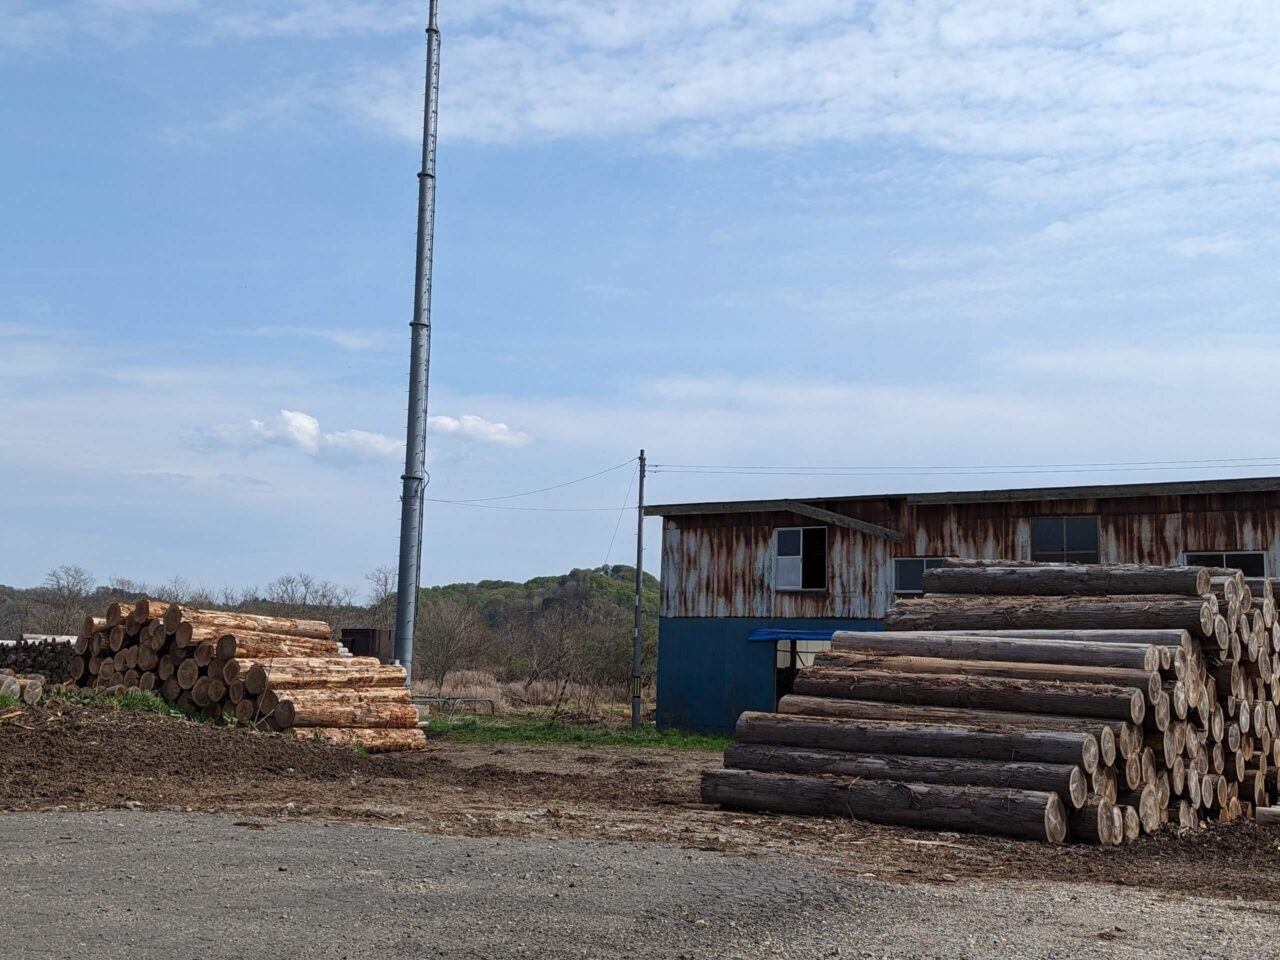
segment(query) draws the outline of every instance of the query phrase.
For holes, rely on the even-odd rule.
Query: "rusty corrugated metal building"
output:
[[[919,593],[924,568],[943,556],[1081,562],[1194,563],[1243,567],[1250,575],[1275,575],[1280,568],[1280,478],[1215,481],[659,505],[646,508],[646,515],[664,517],[658,676],[658,724],[696,730],[728,732],[743,709],[771,709],[794,673],[822,645],[822,641],[751,642],[750,636],[762,627],[826,633],[836,629],[877,629],[896,597]]]

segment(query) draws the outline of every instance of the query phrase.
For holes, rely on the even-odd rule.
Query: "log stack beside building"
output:
[[[1280,702],[1280,629],[1272,580],[1245,578],[1239,571],[1199,567],[1043,564],[951,559],[925,573],[925,596],[898,601],[881,632],[836,632],[830,649],[800,673],[774,713],[744,713],[722,769],[703,774],[703,800],[730,808],[847,816],[877,822],[1008,835],[1045,841],[1123,842],[1169,825],[1194,829],[1208,820],[1267,819],[1280,790],[1277,706]]]
[[[104,691],[149,690],[183,709],[272,731],[296,730],[297,734],[378,752],[420,749],[426,745],[415,707],[411,704],[402,666],[384,666],[375,658],[345,656],[325,622],[197,609],[143,598],[134,604],[113,603],[102,618],[88,617],[75,644],[67,678],[72,684]]]

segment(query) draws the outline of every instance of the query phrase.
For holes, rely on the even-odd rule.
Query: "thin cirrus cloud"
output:
[[[357,429],[325,431],[316,417],[301,411],[281,409],[277,415],[262,419],[251,419],[246,423],[221,425],[210,430],[208,435],[220,445],[244,449],[267,446],[293,448],[311,456],[343,456],[361,459],[397,458],[403,455],[404,441],[380,433]],[[429,430],[469,443],[514,447],[523,446],[531,440],[529,436],[505,424],[474,415],[438,416],[429,418]]]
[[[248,336],[270,338],[303,338],[323,341],[346,350],[357,351],[371,349],[380,345],[385,338],[372,332],[355,329],[333,328],[318,328],[299,326],[263,326],[250,331]]]

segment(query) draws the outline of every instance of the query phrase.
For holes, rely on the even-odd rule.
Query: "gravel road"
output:
[[[1201,958],[1269,956],[1280,930],[1280,907],[1080,884],[1018,884],[965,881],[935,885],[894,885],[822,872],[801,861],[774,857],[753,859],[667,846],[540,839],[444,837],[391,829],[274,821],[252,823],[225,816],[120,811],[108,813],[19,813],[0,816],[0,877],[3,954],[9,960],[71,956],[129,960],[306,956],[310,960],[337,958],[677,958],[846,957],[941,958]]]

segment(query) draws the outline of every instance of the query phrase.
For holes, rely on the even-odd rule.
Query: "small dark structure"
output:
[[[392,664],[394,657],[394,633],[391,629],[381,628],[343,628],[340,635],[341,642],[354,656],[377,657],[382,664]]]
[[[812,637],[838,629],[877,629],[896,597],[921,593],[923,570],[945,556],[1092,563],[1196,564],[1239,567],[1251,576],[1274,575],[1280,568],[1280,478],[1256,479],[752,501],[647,506],[646,515],[664,517],[658,675],[658,721],[661,726],[729,733],[743,709],[771,711],[796,670],[827,644]],[[761,628],[784,629],[798,636],[792,641],[757,633],[757,643],[747,639]]]

